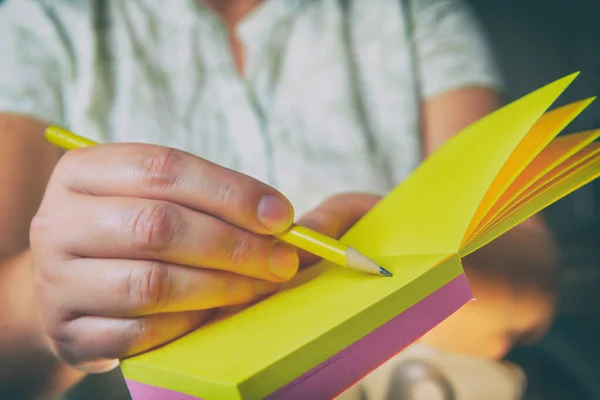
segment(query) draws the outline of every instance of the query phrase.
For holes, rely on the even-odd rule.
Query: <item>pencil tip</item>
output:
[[[393,274],[384,268],[380,266],[379,269],[381,275],[388,277],[392,277],[393,275]]]

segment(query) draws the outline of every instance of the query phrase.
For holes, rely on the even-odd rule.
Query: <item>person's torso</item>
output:
[[[331,194],[349,191],[386,192],[413,169],[421,159],[418,122],[419,104],[413,77],[412,61],[400,2],[395,0],[267,0],[239,26],[238,34],[245,48],[245,70],[243,78],[239,76],[232,58],[226,31],[218,18],[195,0],[116,0],[112,1],[62,2],[65,11],[56,15],[61,18],[72,60],[66,78],[65,121],[74,131],[104,142],[146,142],[179,148],[274,185],[292,200],[300,214]]]

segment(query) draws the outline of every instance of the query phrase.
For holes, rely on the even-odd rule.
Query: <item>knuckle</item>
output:
[[[73,171],[78,171],[80,165],[89,159],[89,153],[97,150],[91,147],[86,148],[84,147],[65,152],[58,161],[54,169],[52,176],[56,176],[58,180],[67,183],[70,181],[69,177],[73,176]]]
[[[237,183],[234,178],[224,176],[219,179],[217,184],[214,189],[213,198],[216,203],[225,206],[229,206],[233,204],[235,197],[236,193]]]
[[[156,323],[153,323],[152,318],[146,317],[142,318],[139,318],[133,321],[133,325],[129,335],[129,341],[128,339],[121,350],[126,354],[137,353],[136,349],[147,347],[148,344],[155,344],[164,342],[164,337],[162,337],[160,327],[156,327]]]
[[[55,275],[51,268],[40,268],[36,264],[32,270],[32,283],[33,293],[41,300],[46,300],[47,294],[51,287],[53,287],[55,283]],[[48,305],[47,301],[40,302],[40,307],[43,308]]]
[[[91,323],[90,316],[82,316],[74,319],[68,318],[63,315],[59,315],[46,321],[45,332],[51,352],[60,360],[72,366],[90,366],[95,363],[108,359],[117,359],[125,356],[128,343],[126,335],[119,334],[119,330],[103,328],[111,326],[106,324],[99,332],[97,324]]]
[[[68,248],[68,242],[65,242],[64,237],[55,233],[59,230],[65,231],[65,226],[59,226],[60,215],[51,216],[47,213],[37,213],[30,222],[29,231],[29,247],[31,251],[33,264],[33,272],[39,272],[54,273],[60,265],[70,259]]]
[[[45,197],[51,194],[53,196],[62,191],[71,191],[86,194],[91,194],[89,188],[82,182],[80,173],[82,165],[90,162],[90,152],[98,151],[93,147],[76,149],[66,152],[61,157],[54,169],[47,185],[48,189]]]
[[[84,361],[79,354],[73,347],[69,345],[70,341],[69,342],[59,341],[54,341],[54,351],[57,357],[61,360],[70,365],[75,365],[80,363]]]
[[[140,177],[143,184],[154,190],[164,191],[169,189],[176,185],[179,179],[183,158],[181,152],[175,149],[169,148],[160,148],[159,150],[143,158],[140,167]]]
[[[142,343],[148,340],[148,335],[151,333],[149,328],[151,324],[149,324],[147,318],[138,318],[134,323],[133,328],[131,331],[131,337],[127,346],[126,352],[133,347],[137,343]]]
[[[157,308],[164,304],[168,301],[170,294],[170,276],[168,266],[160,262],[152,262],[147,267],[135,272],[131,272],[128,276],[126,286],[129,298],[142,309],[149,310]]]
[[[47,214],[42,213],[38,212],[32,219],[30,224],[29,237],[31,243],[35,244],[39,242],[43,242],[43,238],[47,233],[52,231],[52,221]]]
[[[70,328],[73,321],[61,321],[50,326],[47,331],[48,337],[50,338],[54,352],[59,358],[69,364],[73,365],[84,361],[78,349],[77,336],[73,334]]]
[[[240,267],[244,265],[251,259],[252,255],[253,246],[254,238],[252,233],[246,231],[237,234],[231,244],[229,249],[228,258],[232,266],[236,267]]]
[[[73,149],[75,150],[65,152],[60,158],[57,163],[56,167],[59,171],[66,170],[68,171],[73,165],[79,163],[82,157],[86,156],[90,149],[86,148]]]
[[[176,207],[168,203],[159,202],[142,208],[134,217],[132,222],[126,224],[130,229],[133,239],[134,246],[139,249],[144,250],[161,250],[166,248],[174,243],[178,235],[181,225],[181,219]]]

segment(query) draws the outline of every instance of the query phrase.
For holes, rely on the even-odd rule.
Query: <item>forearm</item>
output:
[[[498,93],[491,89],[475,87],[456,90],[439,95],[424,102],[422,108],[423,140],[423,150],[426,157],[435,151],[450,138],[454,136],[464,128],[499,108],[501,104]]]
[[[3,306],[0,311],[0,398],[36,399],[53,397],[64,391],[83,377],[82,373],[71,368],[58,361],[47,347],[37,315],[37,309],[35,305],[33,278],[29,250],[18,255],[4,260],[0,264],[0,301]]]
[[[44,140],[43,134],[45,127],[44,123],[27,117],[0,113],[0,258],[10,257],[28,248],[29,225],[41,201],[46,185],[54,168],[62,153]]]

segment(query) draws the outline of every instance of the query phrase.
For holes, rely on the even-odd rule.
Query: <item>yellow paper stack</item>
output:
[[[600,146],[595,142],[600,132],[592,131],[555,138],[593,99],[583,100],[548,112],[549,107],[578,75],[573,74],[552,83],[508,105],[466,128],[437,151],[353,227],[341,240],[375,260],[394,274],[394,278],[379,278],[332,266],[323,262],[302,272],[281,292],[257,304],[223,317],[164,347],[122,362],[122,368],[135,398],[153,388],[163,390],[163,398],[177,398],[176,393],[207,399],[326,398],[350,385],[373,368],[373,360],[364,363],[348,357],[367,346],[376,354],[379,345],[374,339],[378,329],[397,329],[396,342],[380,352],[379,364],[422,334],[436,323],[453,312],[471,297],[467,286],[450,286],[464,275],[459,258],[474,251],[555,201],[594,179],[600,174]],[[444,289],[447,297],[434,297]],[[329,374],[330,380],[317,374]]]

